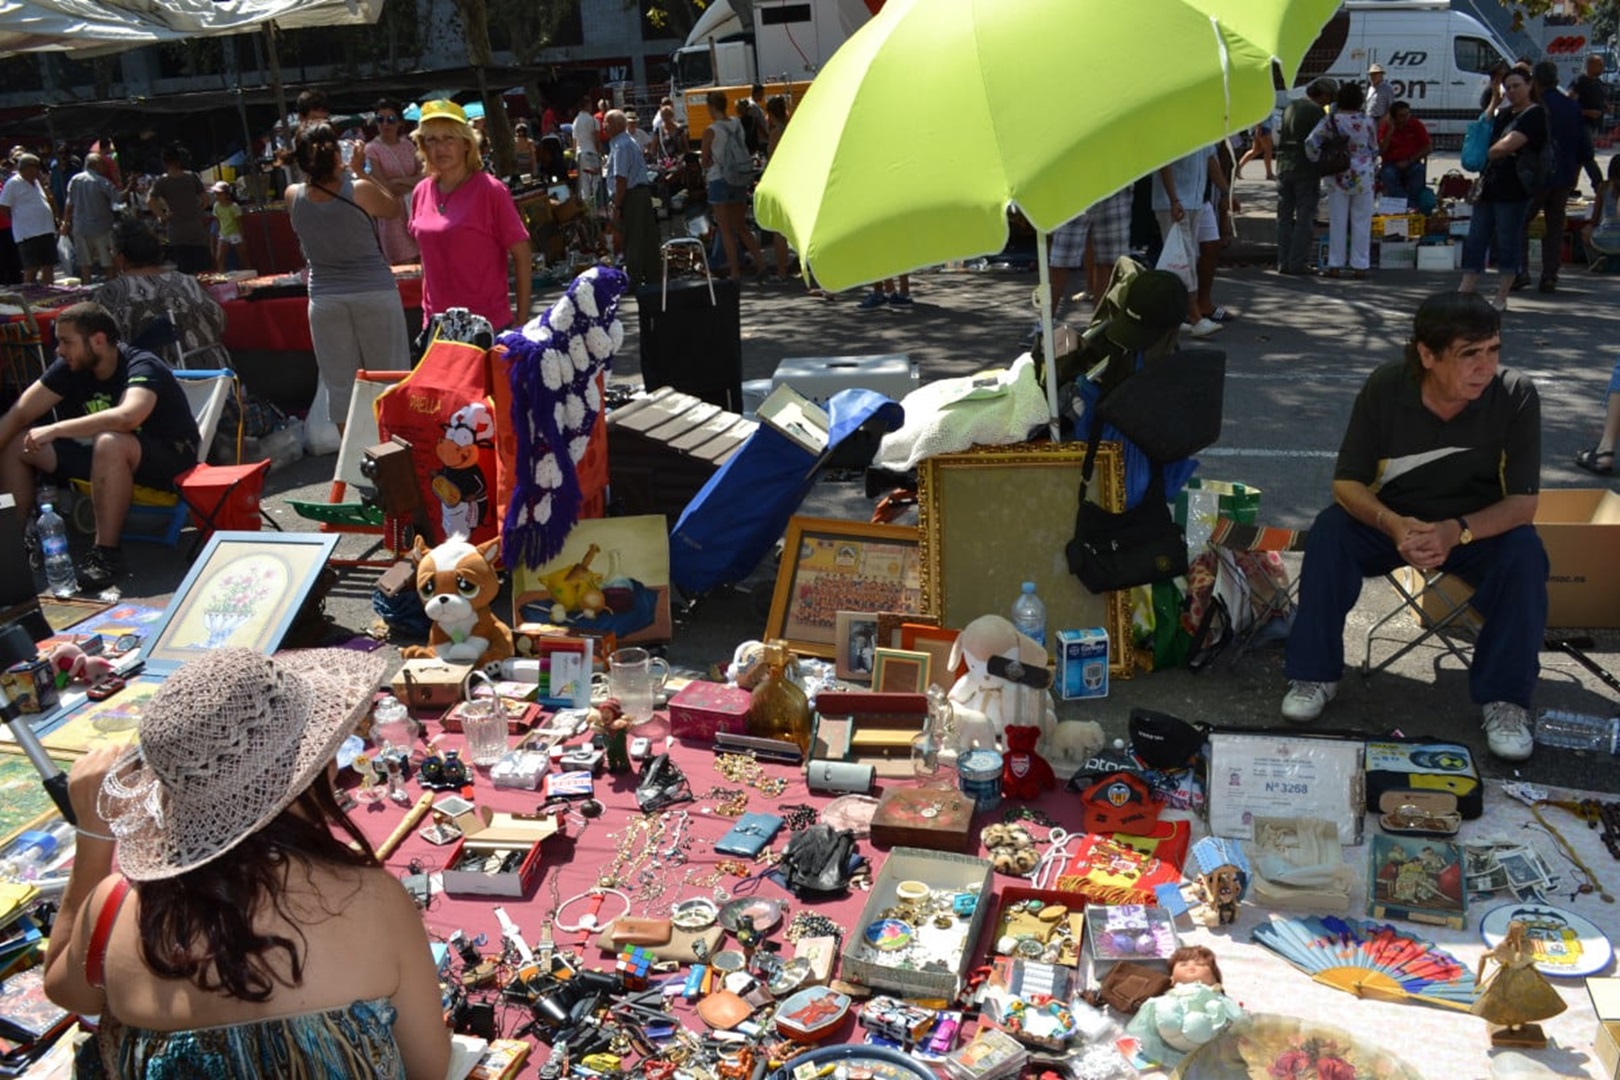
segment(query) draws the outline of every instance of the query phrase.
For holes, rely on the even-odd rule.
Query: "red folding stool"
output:
[[[259,531],[261,520],[279,532],[281,528],[261,507],[262,490],[271,465],[270,458],[255,463],[220,466],[199,464],[176,477],[176,490],[190,511],[199,531],[191,552],[193,560],[207,539],[215,529]]]

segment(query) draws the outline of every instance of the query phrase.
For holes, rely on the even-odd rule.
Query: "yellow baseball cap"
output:
[[[464,109],[453,101],[440,99],[427,102],[421,107],[420,122],[425,122],[435,119],[448,119],[464,125],[468,123],[467,117]]]

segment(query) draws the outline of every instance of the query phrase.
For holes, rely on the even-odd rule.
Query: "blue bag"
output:
[[[1469,124],[1464,137],[1461,156],[1462,167],[1467,171],[1477,173],[1482,172],[1488,164],[1488,153],[1492,140],[1493,121],[1489,113],[1485,112]]]
[[[773,545],[816,481],[817,473],[841,442],[869,424],[871,430],[887,432],[900,428],[905,415],[899,404],[871,390],[847,389],[833,395],[826,406],[830,419],[829,444],[820,458],[763,423],[688,503],[670,535],[670,579],[687,597],[745,578]]]

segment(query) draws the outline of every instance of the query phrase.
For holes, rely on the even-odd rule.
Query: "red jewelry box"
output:
[[[675,694],[669,703],[670,735],[685,742],[712,744],[717,733],[746,734],[751,695],[749,691],[727,684],[705,681],[695,681],[688,684]]]

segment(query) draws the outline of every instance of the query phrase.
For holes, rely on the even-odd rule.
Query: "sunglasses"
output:
[[[400,122],[400,117],[396,116],[378,116],[376,119],[379,124],[394,124]]]

